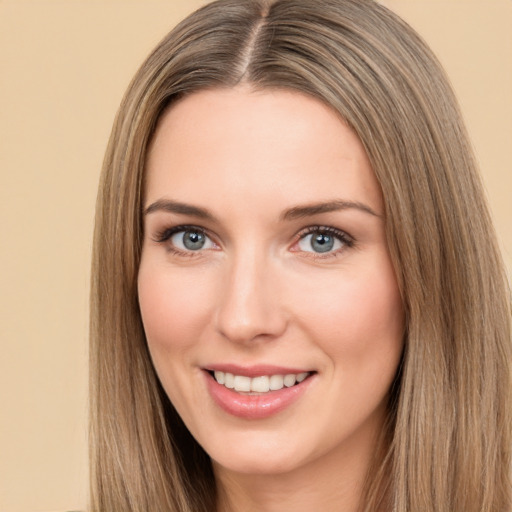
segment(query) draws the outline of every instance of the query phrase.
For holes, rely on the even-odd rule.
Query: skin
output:
[[[359,139],[330,108],[310,97],[291,91],[255,91],[246,86],[194,93],[171,107],[160,120],[148,155],[144,221],[145,235],[138,282],[140,306],[150,352],[162,385],[192,434],[211,456],[219,489],[219,511],[356,511],[362,486],[385,417],[387,394],[396,372],[403,346],[404,319],[399,291],[386,243],[381,191]],[[216,404],[207,389],[204,368],[225,362],[239,365],[270,364],[315,371],[305,392],[292,405],[267,418],[253,420],[229,415]],[[311,226],[331,227],[346,234],[347,243],[338,240],[331,251],[318,254],[304,230]],[[183,232],[163,240],[162,232],[184,225],[202,228],[208,237],[203,249],[193,251],[181,245]],[[345,207],[323,212],[303,211],[301,215],[284,214],[297,206],[345,201]],[[174,201],[209,210],[209,219],[192,211],[171,212],[162,207],[162,201]]]

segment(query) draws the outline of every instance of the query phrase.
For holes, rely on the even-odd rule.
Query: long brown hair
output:
[[[205,6],[178,25],[155,49],[135,76],[119,109],[105,158],[97,206],[92,276],[90,369],[91,419],[91,511],[106,512],[165,510],[176,512],[210,512],[215,509],[215,485],[208,457],[187,432],[159,384],[148,353],[137,301],[137,276],[143,236],[141,214],[146,153],[160,115],[176,99],[205,88],[232,87],[244,81],[256,88],[287,88],[313,96],[335,109],[362,141],[382,189],[385,205],[387,239],[406,311],[406,342],[401,366],[390,395],[388,429],[383,433],[380,453],[369,475],[361,509],[367,511],[504,512],[510,510],[511,384],[511,309],[505,274],[471,148],[454,95],[437,60],[416,33],[394,14],[371,0],[221,0]]]

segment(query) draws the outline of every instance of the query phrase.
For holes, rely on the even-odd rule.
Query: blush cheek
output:
[[[147,340],[152,354],[158,351],[173,352],[183,352],[197,341],[197,333],[204,321],[205,313],[204,309],[205,299],[205,294],[199,283],[176,274],[147,270],[142,267],[139,276],[138,287],[140,308]]]
[[[193,278],[192,273],[172,272],[166,267],[162,268],[141,265],[138,282],[139,304],[150,355],[157,374],[169,398],[184,419],[190,421],[189,403],[198,403],[199,397],[194,395],[195,390],[190,388],[190,372],[194,369],[198,343],[204,333],[208,316],[208,299],[209,295],[204,282],[198,282],[198,273]]]
[[[332,359],[342,366],[344,372],[356,373],[363,368],[389,364],[391,369],[397,363],[401,353],[404,324],[402,303],[391,265],[373,261],[365,264],[364,272],[354,270],[352,276],[340,274],[339,282],[335,283],[331,281],[323,286],[316,286],[315,301],[308,301],[303,304],[300,314],[302,321],[316,341]],[[374,272],[367,270],[376,268]],[[325,292],[319,293],[319,289]]]
[[[362,286],[352,295],[353,307],[358,309],[359,313],[354,311],[352,317],[352,324],[349,332],[350,338],[343,338],[341,360],[347,361],[346,373],[350,375],[350,381],[355,393],[357,389],[370,394],[366,398],[378,399],[386,394],[396,373],[403,347],[403,317],[401,301],[393,273],[388,276],[381,274],[367,281],[367,286]]]

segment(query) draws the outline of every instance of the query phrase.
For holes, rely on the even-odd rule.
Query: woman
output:
[[[92,286],[91,357],[91,436],[92,510],[127,511],[335,510],[339,511],[510,511],[510,311],[506,280],[470,146],[453,93],[437,61],[414,32],[396,16],[374,2],[357,0],[223,0],[207,5],[181,23],[155,49],[135,77],[120,108],[106,154],[98,202]]]

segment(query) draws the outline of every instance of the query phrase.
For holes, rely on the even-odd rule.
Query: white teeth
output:
[[[234,379],[234,387],[235,391],[248,392],[251,390],[251,379],[250,377],[242,376],[235,376]]]
[[[284,378],[284,386],[288,387],[292,387],[295,383],[296,382],[296,378],[295,374],[286,374]]]
[[[269,384],[270,390],[278,390],[283,388],[284,386],[284,377],[281,375],[272,375],[270,378],[270,382]]]
[[[252,378],[246,376],[234,375],[228,372],[214,371],[215,380],[229,389],[233,389],[238,392],[244,392],[265,393],[271,391],[276,391],[286,387],[290,387],[305,380],[310,374],[310,372],[303,372],[298,374],[276,375],[265,376],[265,375]]]
[[[308,376],[308,372],[302,372],[304,373],[297,374],[296,379],[298,383],[302,382]]]
[[[256,392],[263,392],[261,393],[268,392],[270,389],[270,378],[267,376],[260,376],[262,377],[258,377],[251,379],[251,391]]]
[[[234,375],[230,373],[225,373],[224,376],[224,386],[230,389],[233,389],[234,387]],[[218,373],[222,373],[224,372],[220,372]]]

